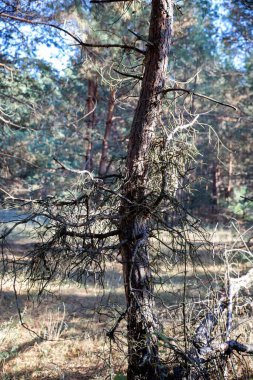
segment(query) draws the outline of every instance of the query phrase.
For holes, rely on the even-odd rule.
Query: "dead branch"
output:
[[[67,236],[85,238],[92,238],[101,239],[105,239],[109,237],[116,236],[118,236],[119,232],[118,230],[112,231],[105,233],[78,233],[74,231],[66,231],[66,230],[62,233],[65,234]]]
[[[219,322],[221,316],[225,310],[229,308],[229,313],[227,323],[227,329],[229,329],[232,322],[232,304],[233,299],[239,292],[243,288],[249,288],[253,283],[253,267],[245,275],[238,278],[229,279],[229,287],[227,296],[223,290],[220,298],[218,307],[212,312],[207,313],[199,325],[193,339],[193,344],[197,351],[197,355],[204,363],[207,362],[221,354],[228,355],[233,351],[242,352],[246,352],[249,354],[253,354],[253,344],[248,345],[234,340],[229,340],[224,343],[219,343],[213,342],[212,334],[214,329]],[[229,338],[229,332],[225,335]]]
[[[243,344],[235,340],[231,340],[229,341],[216,346],[214,346],[214,350],[222,352],[227,355],[231,353],[232,351],[241,352],[247,353],[251,355],[253,354],[253,344]]]
[[[105,44],[87,43],[83,42],[80,38],[76,36],[72,33],[65,29],[57,25],[51,23],[47,23],[42,21],[35,21],[31,19],[28,19],[8,14],[4,13],[1,13],[0,16],[6,19],[9,19],[24,23],[27,23],[33,25],[49,26],[58,30],[65,33],[66,34],[76,41],[79,45],[85,48],[119,48],[127,50],[132,50],[136,52],[141,54],[145,54],[145,51],[142,50],[134,46],[125,44]]]
[[[6,70],[10,71],[11,72],[15,71],[16,70],[12,68],[3,63],[0,63],[0,67],[2,67]]]
[[[128,310],[127,308],[124,312],[122,312],[116,321],[113,327],[108,331],[107,330],[106,336],[113,341],[115,341],[115,339],[114,335],[117,328],[122,320],[126,317]]]
[[[146,45],[150,46],[154,46],[154,44],[145,37],[140,35],[132,30],[130,29],[127,30],[134,35],[137,39],[138,40],[140,40],[146,43]]]
[[[133,78],[138,80],[142,80],[143,78],[142,76],[128,73],[122,72],[116,69],[114,69],[112,70],[119,74],[126,77]]]
[[[170,92],[184,92],[190,95],[191,95],[208,100],[214,103],[227,107],[231,108],[236,111],[238,111],[238,108],[230,104],[222,102],[213,98],[203,94],[197,93],[189,89],[183,88],[170,88],[162,91],[164,95]]]
[[[93,174],[90,171],[86,170],[81,170],[73,169],[68,167],[64,164],[54,157],[53,156],[53,160],[59,164],[62,168],[63,169],[73,173],[79,174],[84,175],[82,174],[86,174],[91,178],[89,179],[94,180]]]
[[[0,120],[4,123],[11,127],[12,128],[19,130],[33,130],[34,132],[34,129],[30,127],[28,127],[20,126],[14,123],[10,120],[5,119],[4,117],[0,115]]]
[[[186,124],[177,126],[171,133],[167,135],[167,142],[171,141],[175,134],[188,128],[193,126],[197,120],[199,116],[198,114],[191,122]]]
[[[19,161],[22,161],[33,167],[37,168],[41,168],[39,166],[31,162],[30,161],[20,157],[16,156],[12,154],[0,152],[0,155],[3,156],[15,159]]]
[[[17,103],[22,104],[28,107],[33,111],[35,111],[35,109],[36,105],[31,103],[26,100],[27,101],[24,101],[8,94],[8,95],[2,92],[0,92],[0,96],[2,96],[2,97],[10,99]],[[36,109],[36,112],[38,112],[38,109]]]
[[[193,342],[194,346],[199,350],[199,352],[203,353],[203,351],[207,350],[211,340],[211,335],[214,329],[218,322],[221,315],[224,311],[229,306],[229,302],[237,295],[242,288],[246,288],[250,287],[253,283],[253,268],[248,271],[247,274],[239,278],[230,279],[230,283],[228,292],[230,300],[228,296],[223,292],[219,301],[219,305],[214,311],[207,314],[203,319],[197,329]]]

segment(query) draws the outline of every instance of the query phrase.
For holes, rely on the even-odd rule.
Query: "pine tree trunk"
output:
[[[219,170],[218,165],[216,161],[213,162],[212,171],[212,211],[213,213],[217,212],[218,200],[218,188],[219,174]]]
[[[125,200],[122,201],[120,213],[121,217],[120,238],[122,245],[121,252],[123,264],[123,270],[128,312],[128,369],[127,380],[156,380],[163,378],[163,370],[159,360],[156,332],[158,331],[159,325],[155,314],[152,281],[152,275],[150,267],[148,247],[148,224],[150,216],[145,203],[145,197],[148,191],[147,184],[150,180],[149,175],[150,166],[149,161],[149,152],[155,133],[156,127],[159,123],[159,118],[161,110],[162,92],[164,88],[167,71],[168,53],[171,42],[173,9],[173,0],[152,0],[152,8],[150,21],[149,42],[145,59],[145,67],[140,96],[132,124],[129,140],[127,160],[127,174],[123,189]]]
[[[108,111],[107,115],[106,126],[102,144],[102,150],[99,169],[99,174],[102,175],[106,174],[106,173],[108,166],[108,142],[112,127],[113,115],[115,104],[115,100],[116,90],[112,88],[110,92],[110,95],[108,105]]]
[[[87,128],[85,140],[86,140],[85,159],[85,166],[84,168],[91,171],[92,169],[92,150],[93,142],[92,142],[94,127],[95,129],[95,124],[96,120],[95,113],[97,98],[97,92],[98,90],[97,85],[97,81],[92,79],[88,79],[88,87],[87,108],[88,119],[87,124]]]
[[[232,144],[230,141],[229,148],[229,160],[228,177],[228,182],[227,193],[227,197],[230,197],[232,193],[233,187],[232,177],[233,175],[233,157]]]

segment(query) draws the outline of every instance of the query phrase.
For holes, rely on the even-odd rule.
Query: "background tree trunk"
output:
[[[108,110],[106,124],[105,131],[102,144],[102,150],[99,168],[99,174],[102,175],[106,174],[109,162],[108,161],[108,142],[112,127],[113,115],[115,104],[115,99],[116,91],[113,87],[110,91],[110,95],[108,105]]]
[[[232,144],[230,141],[229,148],[229,159],[228,176],[228,182],[227,193],[227,197],[230,197],[232,193],[233,189],[233,160],[234,162],[233,155]]]
[[[92,140],[93,136],[92,136],[95,126],[96,119],[95,115],[95,111],[97,99],[97,94],[98,90],[97,81],[93,79],[88,79],[88,88],[87,107],[87,111],[88,117],[86,134],[85,141],[86,139],[85,160],[85,169],[89,170],[90,172],[92,169]]]
[[[217,211],[219,196],[219,190],[218,186],[219,182],[219,168],[217,163],[216,160],[213,162],[212,173],[212,212],[214,213],[218,212]]]
[[[148,222],[150,217],[145,204],[145,197],[147,193],[147,183],[150,182],[149,173],[150,166],[149,159],[149,150],[154,137],[155,129],[158,123],[161,110],[161,100],[166,78],[168,57],[168,53],[171,42],[173,11],[173,0],[153,0],[150,21],[149,39],[145,60],[145,68],[141,91],[131,128],[129,140],[127,162],[127,174],[123,190],[125,198],[122,202],[120,213],[121,217],[120,238],[122,245],[121,251],[123,263],[123,270],[128,312],[128,349],[129,355],[128,380],[147,379],[163,379],[163,370],[159,360],[156,333],[159,326],[154,310],[154,305],[152,281],[148,250]]]

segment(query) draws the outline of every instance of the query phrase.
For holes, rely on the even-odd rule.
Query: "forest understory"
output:
[[[0,380],[173,380],[253,380],[253,167],[252,161],[253,37],[253,0],[60,0],[0,0],[0,281]]]

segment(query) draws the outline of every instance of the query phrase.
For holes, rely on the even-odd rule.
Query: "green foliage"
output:
[[[0,352],[0,362],[10,359],[14,357],[15,357],[18,352],[18,346],[14,346],[8,351],[4,351]]]
[[[114,380],[126,380],[127,378],[125,375],[121,374],[116,374],[114,378]]]
[[[247,198],[248,191],[247,186],[234,187],[233,198],[229,206],[229,210],[233,212],[236,216],[245,218],[247,220],[253,220],[253,202],[246,199],[244,198]]]
[[[0,120],[0,126],[3,132],[0,142],[0,148],[6,155],[0,164],[0,175],[7,179],[20,178],[26,187],[46,186],[47,193],[59,191],[64,183],[68,188],[72,181],[71,177],[55,171],[54,157],[73,168],[82,169],[84,165],[85,148],[89,118],[85,116],[87,112],[87,80],[95,78],[98,82],[98,93],[95,128],[91,133],[94,173],[98,171],[101,148],[105,128],[110,86],[117,88],[117,104],[114,112],[113,133],[110,137],[108,156],[112,171],[118,171],[126,155],[128,133],[139,89],[139,82],[116,73],[113,69],[138,75],[143,73],[143,57],[128,51],[109,49],[76,50],[75,57],[61,34],[50,28],[38,27],[33,34],[20,38],[22,30],[3,22],[1,61],[16,69],[12,73],[0,67],[0,98],[6,121]],[[249,16],[253,10],[245,8],[241,0],[237,10],[233,1],[228,5],[227,13],[222,11],[223,7],[208,0],[193,2],[179,2],[182,11],[176,11],[174,41],[169,59],[171,81],[168,86],[178,85],[223,101],[236,104],[242,111],[242,116],[239,120],[236,114],[224,107],[216,106],[206,100],[183,94],[177,95],[177,106],[186,110],[174,118],[171,106],[175,93],[168,94],[168,102],[164,108],[164,117],[170,119],[169,128],[175,127],[189,117],[189,113],[204,113],[198,118],[196,146],[203,158],[201,165],[196,163],[192,178],[191,209],[206,208],[212,201],[212,165],[218,154],[220,180],[218,192],[220,206],[228,203],[225,195],[228,184],[229,149],[233,155],[232,188],[236,177],[236,185],[245,184],[250,192],[252,188],[251,177],[253,169],[250,158],[252,139],[250,117],[252,113],[252,54],[246,50],[246,38],[250,32],[246,27],[252,22]],[[86,6],[86,1],[74,0],[55,2],[49,1],[38,2],[36,10],[27,1],[26,11],[32,10],[60,21],[64,19],[66,28],[87,42],[104,43],[124,43],[146,49],[146,45],[135,37],[128,29],[147,35],[149,9],[136,2],[126,7],[120,3],[113,3],[103,7],[103,13],[100,5]],[[68,64],[68,68],[59,74],[49,62],[38,59],[35,52],[38,44],[61,47],[62,57]],[[234,31],[243,43],[243,48],[238,54],[240,64],[235,65],[234,49],[224,48],[224,31],[219,28],[222,19],[225,25],[234,25]],[[237,215],[245,215],[249,207],[234,199],[229,208]],[[239,46],[233,40],[232,29],[228,28],[231,46]],[[245,24],[236,22],[245,18]]]

